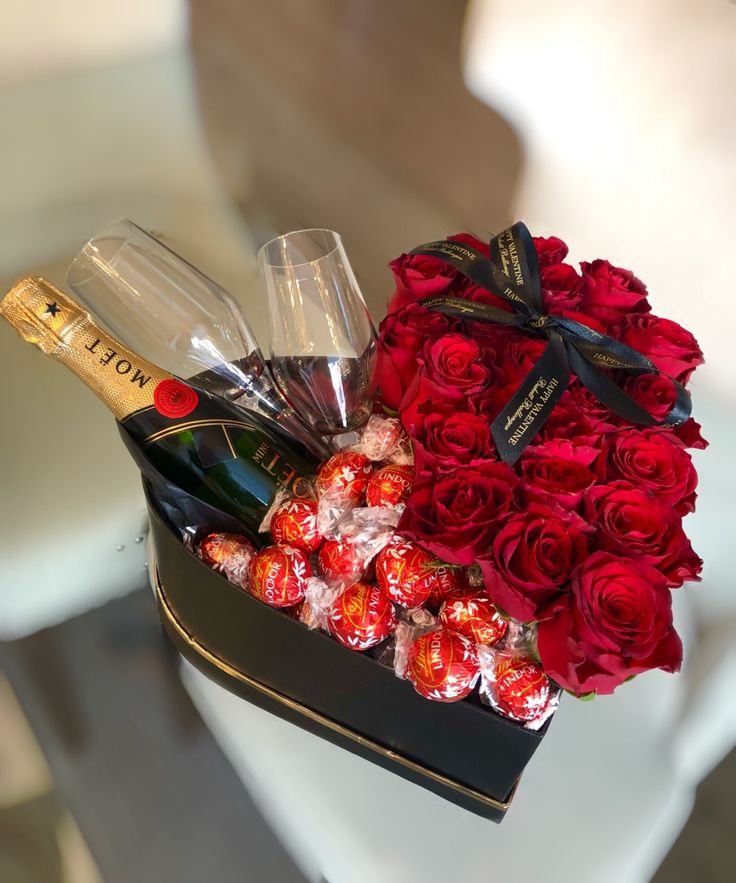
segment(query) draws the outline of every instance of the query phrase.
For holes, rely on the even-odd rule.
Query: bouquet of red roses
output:
[[[654,667],[673,672],[680,668],[683,648],[672,621],[671,590],[698,579],[701,565],[682,527],[682,517],[694,509],[697,476],[687,449],[706,447],[698,425],[691,417],[686,383],[703,358],[694,336],[674,322],[651,313],[646,286],[632,273],[602,260],[581,263],[579,272],[564,260],[569,249],[558,237],[532,239],[520,223],[486,244],[465,233],[423,246],[391,262],[397,288],[380,327],[377,378],[383,407],[398,414],[413,446],[416,476],[397,530],[449,566],[478,565],[489,600],[506,616],[531,625],[532,645],[547,675],[573,694],[609,693],[629,678]]]

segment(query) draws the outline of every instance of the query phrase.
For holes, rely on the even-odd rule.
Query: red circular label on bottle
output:
[[[159,413],[167,417],[174,418],[187,416],[195,409],[198,403],[198,395],[194,389],[178,380],[171,378],[159,382],[154,391],[154,406]]]

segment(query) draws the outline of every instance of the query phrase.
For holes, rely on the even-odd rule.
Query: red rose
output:
[[[493,306],[506,312],[513,313],[513,309],[509,301],[500,296],[493,293],[468,279],[453,292],[459,296],[475,302]]]
[[[478,344],[463,335],[452,333],[441,336],[435,341],[427,341],[422,353],[418,355],[419,370],[399,404],[400,418],[407,433],[413,438],[422,435],[425,418],[434,412],[445,415],[460,410],[467,411],[468,396],[480,392],[487,386],[491,373],[483,363]]]
[[[608,409],[590,390],[579,382],[574,381],[569,388],[571,399],[579,409],[580,414],[594,427],[595,432],[605,435],[618,430],[622,422],[621,418]]]
[[[475,469],[459,469],[449,475],[415,485],[397,529],[443,561],[457,565],[469,565],[488,550],[497,522],[507,514],[511,505],[513,494],[518,478],[508,466],[499,462],[485,464]]]
[[[421,255],[402,254],[389,264],[394,276],[396,287],[395,292],[387,308],[387,313],[393,312],[408,304],[429,297],[447,294],[452,286],[458,283],[461,276],[453,267],[446,262],[437,258]]]
[[[659,374],[642,374],[629,378],[624,385],[624,391],[652,416],[657,419],[662,419],[670,412],[676,401],[676,392],[673,382],[669,377]]]
[[[631,271],[612,266],[607,260],[597,260],[590,263],[582,261],[583,287],[580,308],[583,312],[601,321],[610,331],[617,332],[622,327],[628,314],[633,312],[640,313],[649,311],[646,286]]]
[[[597,319],[578,310],[560,310],[558,314],[564,317],[577,322],[603,334],[608,334],[606,327]]]
[[[399,406],[399,417],[406,433],[413,439],[423,436],[425,420],[433,414],[448,417],[455,412],[467,410],[467,401],[463,395],[457,396],[449,395],[446,390],[429,381],[424,372],[420,371],[410,385]]]
[[[586,413],[576,401],[569,388],[562,395],[541,430],[541,438],[546,441],[562,438],[572,440],[576,443],[600,449],[602,441],[601,436]]]
[[[417,354],[425,345],[427,340],[439,337],[452,329],[453,323],[446,317],[438,313],[427,310],[419,304],[411,303],[397,311],[386,316],[380,324],[377,351],[376,380],[381,392],[382,401],[390,408],[397,409],[403,396],[418,370]]]
[[[687,382],[694,369],[703,362],[703,355],[693,335],[674,321],[656,316],[651,315],[633,315],[628,317],[622,341],[649,358],[657,368],[683,383]]]
[[[656,419],[663,419],[671,410],[676,400],[676,392],[672,381],[669,377],[659,374],[643,374],[630,378],[624,385],[625,392],[629,395],[642,407]],[[701,434],[701,427],[693,418],[689,418],[683,423],[667,427],[668,431],[686,448],[705,449],[708,444]]]
[[[548,238],[540,237],[533,237],[533,241],[537,255],[540,268],[544,268],[562,262],[568,253],[568,246],[558,237],[553,236]]]
[[[508,403],[520,385],[518,379],[511,382],[492,382],[482,394],[473,398],[472,407],[475,412],[491,423]]]
[[[574,510],[580,505],[584,491],[594,483],[596,477],[587,466],[598,456],[597,450],[584,446],[576,446],[571,442],[564,439],[540,445],[533,445],[526,449],[520,462],[523,479],[521,490],[526,500],[534,500],[567,510]]]
[[[495,358],[495,365],[510,383],[515,382],[515,387],[525,377],[544,351],[547,345],[545,340],[527,335],[515,330],[494,325],[477,323],[473,330],[473,336],[484,349],[487,358]],[[476,326],[479,332],[476,336]]]
[[[681,518],[670,505],[662,502],[646,491],[621,482],[592,488],[586,498],[588,518],[596,527],[599,544],[603,549],[633,558],[658,569],[672,587],[680,586],[685,581],[697,580],[702,563],[693,550],[682,528]]]
[[[484,582],[491,600],[507,614],[523,622],[545,616],[545,608],[563,592],[574,568],[585,559],[588,552],[588,542],[584,532],[587,528],[580,518],[571,513],[565,518],[547,506],[532,501],[524,511],[515,513],[506,519],[494,538],[492,554],[479,562],[484,576]]]
[[[457,333],[449,333],[425,345],[423,353],[424,370],[428,379],[439,388],[448,390],[454,396],[462,395],[467,396],[481,391],[488,384],[489,372],[481,359],[480,349],[477,343],[469,338]]]
[[[578,695],[594,692],[601,694],[610,693],[628,678],[646,670],[660,668],[672,673],[680,668],[682,657],[682,645],[672,623],[671,596],[662,575],[653,567],[605,552],[596,552],[588,558],[575,574],[570,592],[559,600],[551,617],[538,625],[538,650],[545,672],[566,689]]]
[[[709,443],[702,435],[700,424],[696,422],[693,418],[689,418],[682,423],[668,428],[672,433],[685,448],[690,448],[702,450],[708,447]]]
[[[694,511],[696,495],[697,475],[690,456],[683,448],[679,440],[673,438],[669,429],[648,428],[622,430],[611,437],[604,452],[606,458],[608,479],[623,479],[649,492],[670,505],[681,515]]]
[[[488,242],[484,242],[473,235],[468,233],[459,233],[446,237],[450,240],[470,247],[488,257],[490,254],[490,247]]]
[[[557,313],[564,311],[574,311],[578,309],[581,297],[583,279],[571,265],[563,263],[557,263],[541,269],[541,284],[543,291],[543,304],[548,312]]]
[[[474,467],[487,460],[496,459],[489,422],[485,418],[466,412],[456,412],[448,416],[435,413],[430,415],[425,419],[422,432],[414,438],[415,463],[418,474],[426,470],[433,472],[445,473],[461,467]]]

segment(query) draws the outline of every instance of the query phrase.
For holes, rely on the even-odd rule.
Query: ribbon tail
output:
[[[525,377],[518,389],[491,425],[492,434],[501,459],[512,466],[537,434],[551,414],[556,404],[569,384],[570,374],[570,365],[564,342],[558,332],[551,332],[549,339],[549,344]]]
[[[507,311],[494,306],[472,301],[460,297],[442,296],[427,298],[419,300],[419,304],[430,311],[439,313],[448,317],[457,319],[479,321],[496,324],[517,326],[524,320],[515,313]]]
[[[667,417],[661,420],[654,417],[637,403],[601,370],[589,362],[576,348],[573,344],[568,344],[567,351],[570,367],[580,380],[608,409],[629,422],[647,426],[675,425],[687,419],[690,415],[691,407],[689,394],[682,385],[673,380],[677,396],[675,404]],[[661,373],[655,368],[651,370],[644,368],[637,373]]]

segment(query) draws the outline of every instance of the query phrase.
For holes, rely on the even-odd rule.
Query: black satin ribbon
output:
[[[548,345],[490,427],[501,459],[512,466],[544,424],[568,385],[572,372],[609,409],[629,422],[649,426],[676,425],[687,419],[691,412],[690,395],[681,384],[662,372],[646,357],[632,348],[575,320],[544,312],[542,289],[537,255],[531,235],[523,223],[519,222],[491,239],[490,258],[462,243],[444,240],[426,244],[412,250],[411,255],[425,255],[446,261],[478,285],[508,302],[513,312],[458,297],[443,296],[425,299],[420,303],[427,309],[455,318],[504,325],[532,335],[546,337]],[[661,374],[670,378],[676,391],[676,401],[664,419],[655,418],[637,403],[601,369],[622,371],[631,374]]]

